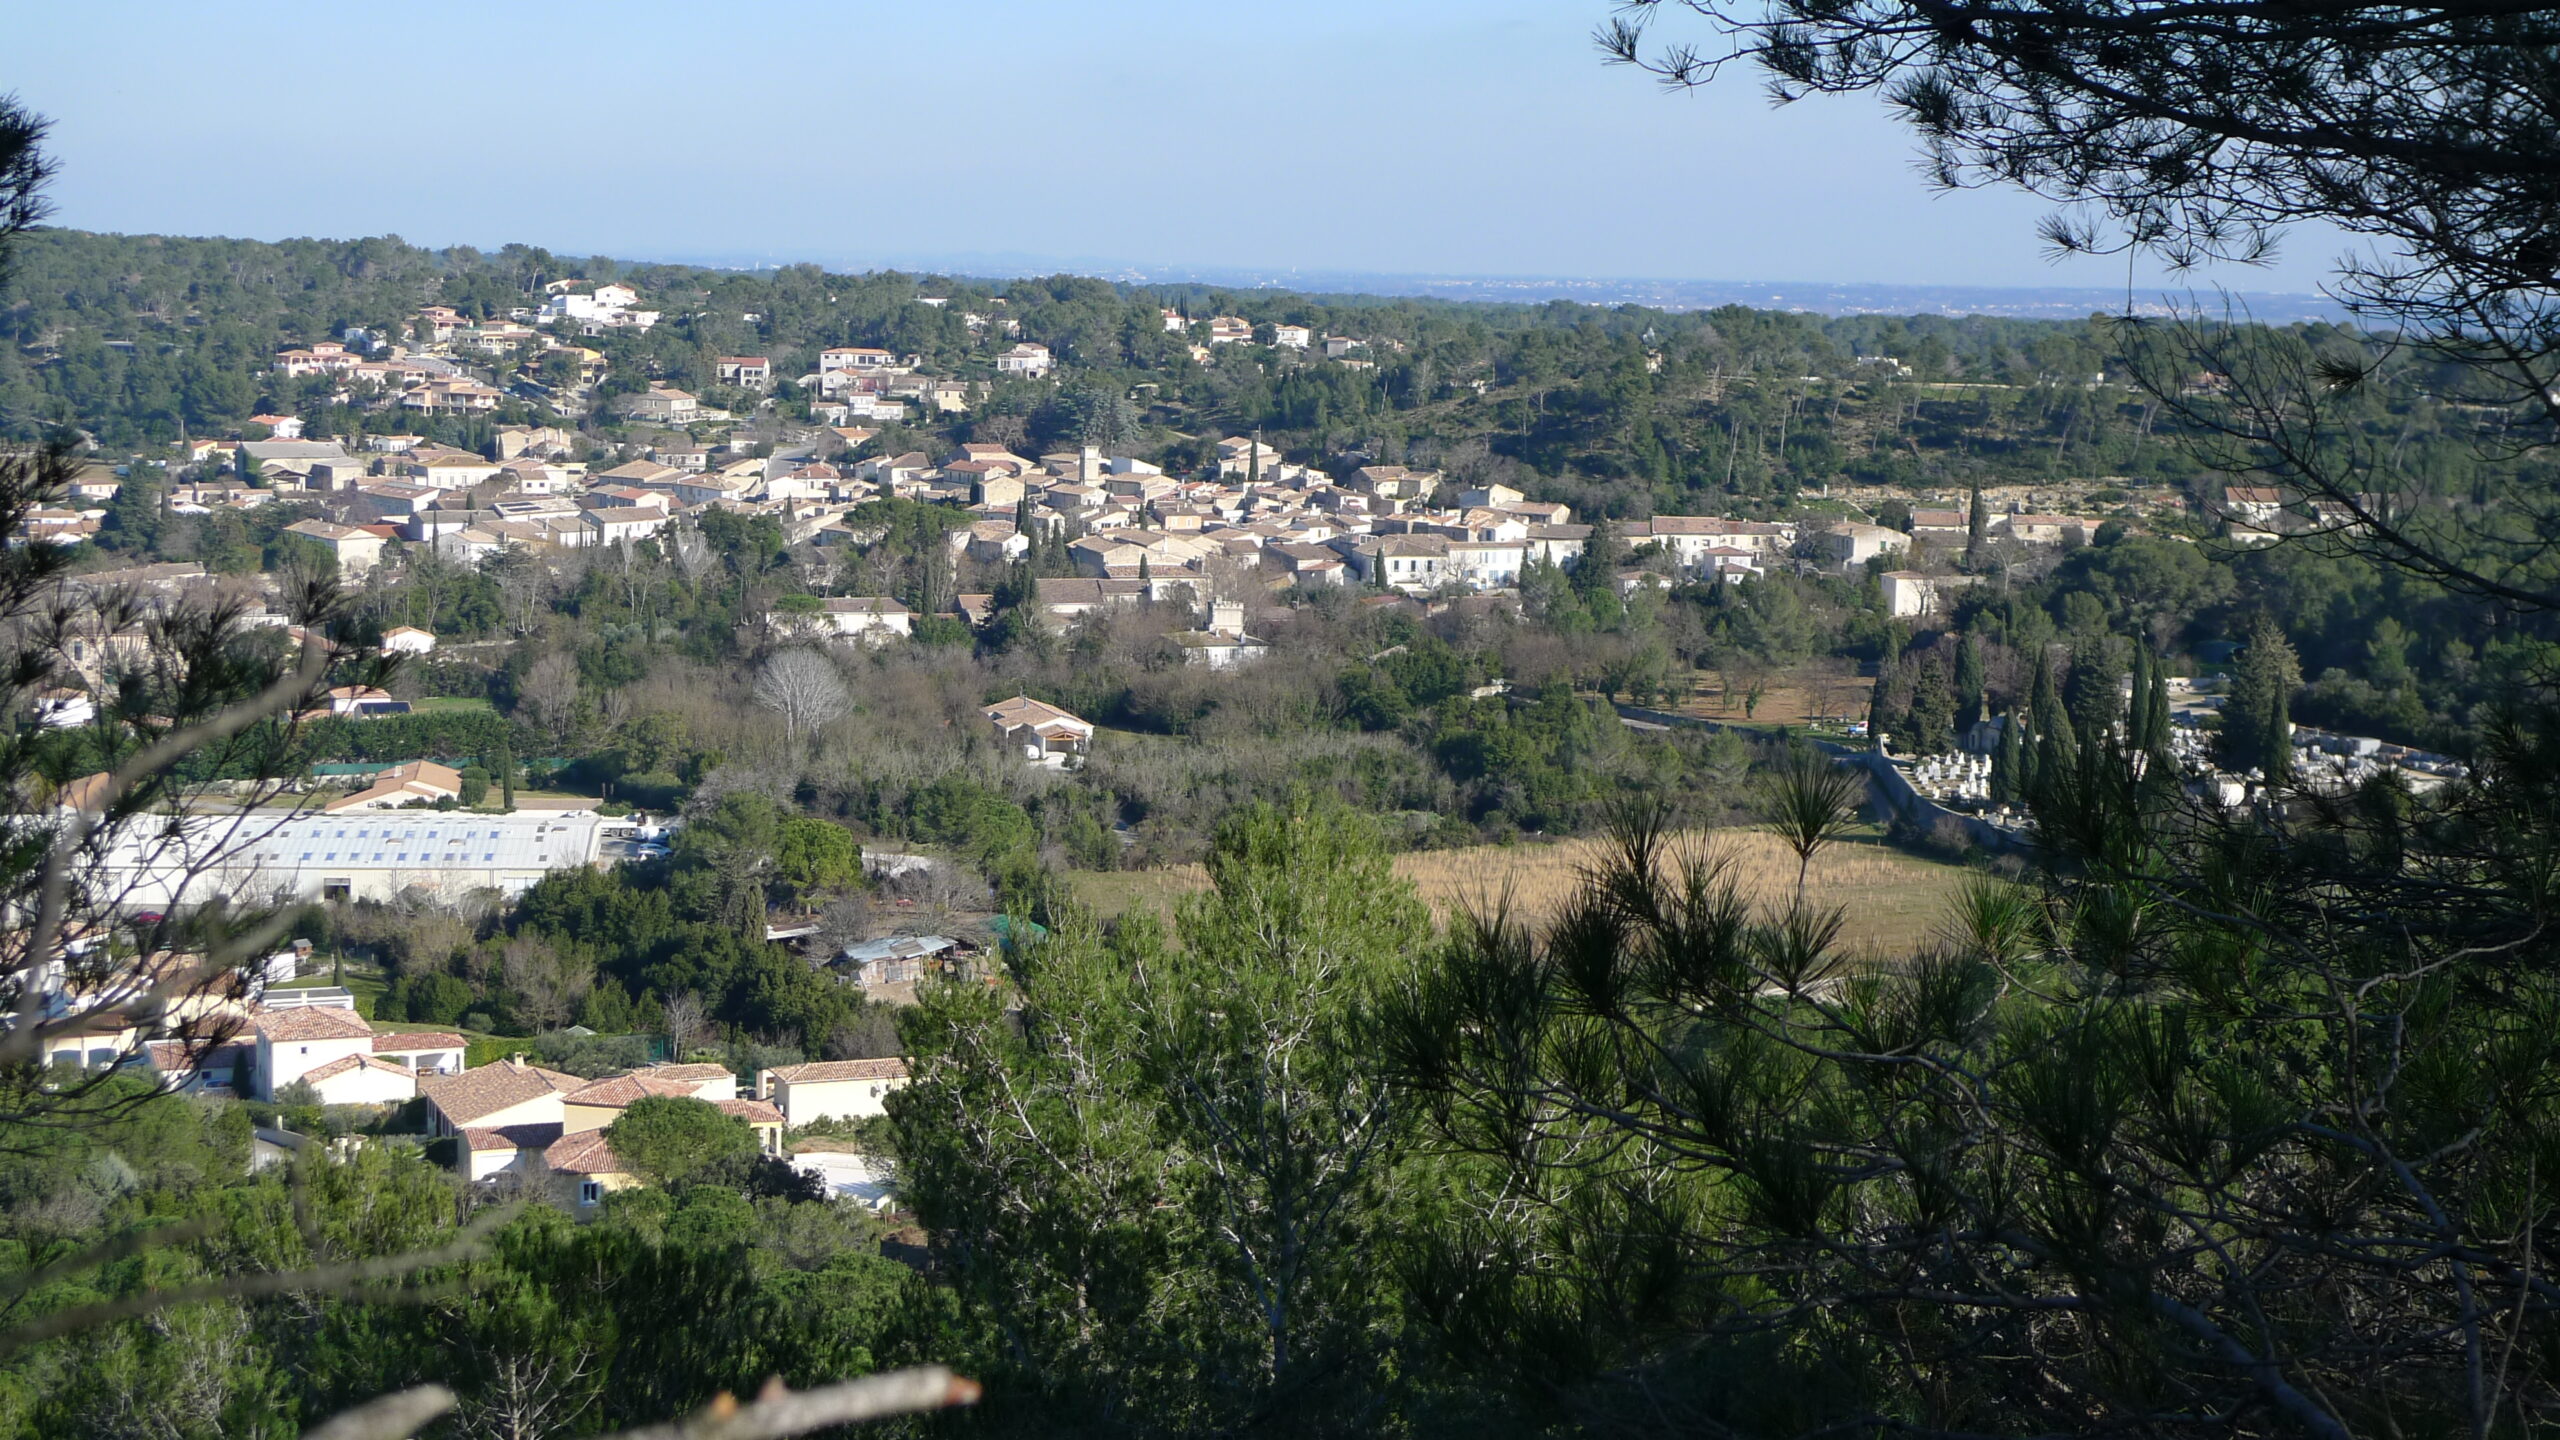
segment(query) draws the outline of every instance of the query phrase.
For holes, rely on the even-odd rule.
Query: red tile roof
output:
[[[412,1077],[412,1072],[404,1067],[375,1059],[368,1055],[349,1055],[303,1073],[302,1079],[316,1081],[335,1077],[362,1067],[368,1067],[406,1078]]]
[[[562,1095],[564,1104],[601,1107],[624,1108],[644,1097],[699,1098],[699,1083],[632,1074],[599,1078]]]
[[[796,1084],[824,1083],[869,1080],[904,1080],[910,1075],[906,1060],[894,1058],[814,1062],[773,1068],[769,1073],[775,1077]]]
[[[448,1076],[421,1076],[419,1088],[450,1124],[460,1129],[476,1119],[499,1112],[526,1101],[577,1089],[586,1082],[574,1077],[512,1060]]]
[[[258,1010],[251,1015],[251,1025],[271,1042],[286,1042],[367,1037],[373,1034],[371,1024],[351,1009],[313,1006],[282,1010]]]
[[[413,1032],[396,1034],[376,1034],[371,1048],[375,1054],[404,1053],[467,1048],[467,1043],[461,1035],[444,1032]]]
[[[561,1138],[562,1126],[556,1122],[543,1122],[488,1128],[465,1129],[462,1134],[466,1147],[473,1152],[517,1151],[546,1149]]]
[[[562,1136],[547,1147],[544,1157],[549,1168],[556,1172],[587,1175],[625,1173],[626,1167],[612,1152],[601,1131],[587,1131]]]

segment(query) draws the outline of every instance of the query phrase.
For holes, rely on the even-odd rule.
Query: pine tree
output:
[[[2110,638],[2100,635],[2086,635],[2073,643],[2072,666],[2064,688],[2065,704],[2077,738],[2082,745],[2093,748],[2105,742],[2124,713],[2124,693]]]
[[[1916,754],[1942,754],[1953,748],[1957,700],[1944,659],[1934,651],[1922,659],[1913,687],[1908,723],[1909,734],[1906,751]]]
[[[2263,613],[2253,624],[2236,670],[2230,696],[2223,710],[2221,761],[2230,771],[2260,770],[2270,783],[2279,783],[2289,775],[2292,755],[2289,709],[2292,696],[2301,684],[2299,661],[2280,625]]]

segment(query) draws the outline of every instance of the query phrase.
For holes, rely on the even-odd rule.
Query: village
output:
[[[311,436],[293,415],[262,415],[238,438],[186,440],[165,467],[168,512],[192,517],[293,505],[304,515],[280,529],[355,584],[394,584],[423,557],[475,570],[501,565],[571,566],[682,546],[714,515],[770,520],[821,583],[770,602],[745,640],[769,654],[804,646],[873,649],[912,643],[927,620],[977,633],[995,620],[996,595],[956,587],[931,615],[866,584],[881,500],[932,507],[952,566],[996,575],[1042,546],[1074,572],[1031,579],[1020,602],[1060,629],[1136,611],[1162,617],[1183,664],[1231,672],[1271,653],[1253,618],[1332,590],[1429,615],[1458,602],[1518,607],[1525,585],[1609,555],[1615,594],[1743,584],[1778,574],[1866,579],[1889,620],[1917,626],[1952,612],[1965,592],[2129,532],[2250,545],[2356,521],[2241,488],[2194,513],[2173,491],[2130,493],[2108,480],[1935,494],[1841,487],[1782,515],[1588,516],[1515,487],[1354,455],[1334,473],[1245,434],[1218,437],[1188,473],[1095,443],[1028,457],[996,443],[896,449],[877,443],[918,418],[965,415],[992,381],[924,373],[916,357],[870,346],[825,347],[792,366],[764,354],[719,357],[720,405],[663,383],[605,397],[606,357],[580,341],[660,322],[633,286],[559,281],[543,306],[491,323],[430,305],[398,341],[353,330],[278,352],[271,376],[330,383],[329,401],[379,415],[470,417],[529,400],[560,423],[496,425],[484,453],[401,432]],[[187,987],[172,1038],[113,1016],[91,1033],[77,1022],[89,1000],[69,976],[55,975],[45,1001],[64,1027],[53,1060],[77,1066],[142,1066],[169,1090],[273,1106],[289,1100],[408,1126],[466,1180],[535,1187],[582,1214],[634,1180],[602,1138],[617,1114],[642,1096],[700,1099],[754,1129],[760,1148],[869,1203],[887,1203],[890,1178],[830,1131],[794,1153],[800,1127],[874,1118],[907,1072],[898,1058],[811,1060],[739,1071],[683,1055],[580,1078],[513,1051],[465,1064],[475,1045],[452,1030],[376,1027],[348,989],[317,983],[309,946]],[[202,803],[167,825],[122,827],[99,861],[98,887],[125,915],[158,918],[230,895],[301,904],[465,906],[481,895],[512,902],[557,873],[663,860],[683,821],[585,794],[493,794],[488,759],[416,754],[319,773],[251,804]],[[65,584],[81,615],[66,653],[79,677],[38,697],[42,726],[90,726],[118,676],[152,644],[143,610],[233,596],[246,626],[302,640],[277,573],[223,575],[185,561],[84,571]],[[766,941],[802,942],[814,966],[879,1000],[910,1003],[921,977],[988,977],[976,943],[912,923],[875,935],[819,939],[816,924],[766,926]],[[1893,794],[2024,844],[2024,814],[1990,799],[1996,719],[1943,755],[1899,756],[1880,735],[1871,766]],[[1017,694],[980,707],[986,735],[1029,771],[1072,772],[1092,756],[1098,727],[1061,706]],[[1367,340],[1164,309],[1160,321],[1205,364],[1219,347],[1258,346],[1350,368],[1373,365]],[[62,508],[30,514],[15,543],[75,547],[94,538],[134,468],[92,465]],[[2434,777],[2456,771],[2442,756],[2304,731],[2296,739],[2327,784],[2346,785],[2390,766]],[[2211,683],[2180,680],[2173,755],[2202,776],[2213,770],[2196,722],[2215,706]],[[413,714],[413,703],[377,686],[343,685],[310,716],[358,722]],[[104,822],[107,775],[64,783],[46,803],[62,824]],[[1048,347],[1018,340],[991,357],[996,378],[1044,382],[1060,368]],[[446,638],[407,624],[382,633],[382,651],[422,662],[450,651]],[[941,862],[865,851],[864,871],[895,881]],[[1857,742],[1867,726],[1847,715],[1814,716],[1815,728]],[[998,311],[964,319],[1010,341],[1019,328]],[[805,398],[805,424],[773,410],[777,390]],[[161,955],[160,969],[190,976],[202,957]],[[2240,803],[2250,778],[2223,777],[2223,803]],[[288,1148],[309,1138],[274,1128],[261,1139]]]
[[[1029,458],[992,443],[883,454],[873,442],[894,426],[964,414],[992,381],[921,373],[918,358],[860,345],[824,348],[785,368],[772,356],[719,356],[719,384],[740,410],[661,384],[597,401],[606,359],[579,339],[658,323],[632,286],[559,281],[545,304],[498,323],[472,323],[447,307],[422,308],[402,341],[352,331],[279,352],[270,377],[330,381],[330,402],[378,413],[469,418],[521,399],[557,412],[559,425],[501,425],[484,454],[401,433],[310,436],[295,416],[256,416],[253,438],[188,440],[170,463],[169,510],[185,515],[292,502],[316,512],[287,528],[360,577],[412,545],[461,562],[637,543],[711,510],[774,517],[790,544],[859,548],[871,539],[851,512],[877,499],[949,506],[967,517],[948,533],[955,554],[993,563],[1016,559],[1041,540],[1064,539],[1076,578],[1043,581],[1042,608],[1060,623],[1097,607],[1186,594],[1200,607],[1259,588],[1346,585],[1418,596],[1510,591],[1534,565],[1573,569],[1600,520],[1506,485],[1450,483],[1440,470],[1365,462],[1331,474],[1247,435],[1219,438],[1210,462],[1188,475],[1095,445]],[[2068,487],[1994,497],[2005,507],[1977,518],[1962,509],[1909,508],[1899,528],[1875,522],[1895,507],[1854,492],[1794,520],[1663,514],[1608,522],[1623,553],[1650,550],[1665,564],[1627,568],[1622,587],[1700,578],[1737,581],[1783,566],[1851,571],[1900,555],[1890,590],[1896,615],[1933,614],[1960,578],[1938,561],[1991,542],[2051,550],[2089,542],[2116,514],[2048,514],[2030,506],[2075,495]],[[1197,322],[1170,308],[1160,318],[1202,362],[1227,345],[1295,352],[1313,363],[1368,368],[1370,341],[1220,316]],[[21,539],[71,545],[95,536],[122,480],[102,466],[75,487],[68,506],[29,515]],[[913,617],[886,596],[835,595],[822,613],[775,616],[778,625],[887,639],[907,632]],[[1041,380],[1059,368],[1047,346],[1024,342],[992,356],[994,378]],[[1233,664],[1252,648],[1213,622],[1197,650],[1202,664]],[[778,386],[804,398],[808,424],[784,423],[769,413]],[[1010,318],[970,313],[969,327],[1011,333]],[[983,599],[959,596],[950,614],[983,620]]]

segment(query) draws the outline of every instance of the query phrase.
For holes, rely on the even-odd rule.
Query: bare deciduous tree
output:
[[[506,986],[515,994],[517,1014],[540,1029],[554,1029],[567,1022],[592,985],[592,973],[541,939],[527,935],[510,939],[504,947],[501,967]]]
[[[455,1429],[471,1440],[536,1440],[566,1432],[591,1405],[596,1395],[584,1385],[595,1359],[583,1346],[567,1357],[507,1353],[494,1358],[481,1398],[458,1409]]]
[[[677,570],[689,581],[698,580],[717,558],[709,544],[695,527],[687,525],[672,531],[662,542],[663,548]]]
[[[754,686],[755,701],[783,716],[787,738],[796,743],[804,733],[813,732],[847,711],[851,697],[833,661],[817,650],[796,647],[776,653],[765,664]]]
[[[872,903],[866,894],[856,893],[841,897],[829,903],[821,914],[818,931],[807,939],[803,952],[813,961],[823,962],[841,953],[844,948],[870,938],[874,919]]]
[[[706,1007],[699,995],[688,991],[669,997],[664,1004],[664,1022],[672,1054],[679,1060],[693,1051],[710,1032]]]
[[[520,690],[521,701],[536,722],[556,739],[566,742],[574,726],[575,710],[580,692],[578,669],[574,658],[563,652],[553,652],[538,659],[528,672]]]

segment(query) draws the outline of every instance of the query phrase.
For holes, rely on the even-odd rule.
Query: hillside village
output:
[[[1259,588],[1346,584],[1419,596],[1510,590],[1533,565],[1576,566],[1597,519],[1500,483],[1449,483],[1438,469],[1356,462],[1337,475],[1245,435],[1221,438],[1200,470],[1187,474],[1097,446],[1028,457],[991,443],[885,453],[874,442],[920,418],[964,415],[990,382],[921,373],[916,356],[857,346],[821,349],[785,375],[771,356],[721,356],[719,378],[741,410],[655,383],[594,413],[606,361],[579,338],[658,322],[631,286],[559,281],[546,304],[497,323],[471,323],[449,307],[424,307],[398,341],[354,331],[280,351],[270,375],[331,381],[330,403],[376,412],[468,417],[519,399],[556,411],[560,424],[499,426],[484,454],[397,432],[317,437],[292,415],[256,416],[252,438],[186,441],[168,464],[170,513],[201,514],[289,503],[310,511],[286,530],[329,553],[348,576],[369,573],[396,543],[472,564],[509,551],[540,553],[637,542],[709,510],[775,518],[789,543],[860,550],[870,538],[850,514],[868,501],[898,498],[948,507],[966,518],[948,534],[955,555],[1002,564],[1045,540],[1063,540],[1081,584],[1056,584],[1041,597],[1053,620],[1143,594],[1160,601],[1178,589],[1232,600]],[[1662,514],[1612,525],[1622,551],[1657,550],[1657,577],[1739,579],[1782,565],[1853,570],[1881,557],[1942,561],[1985,540],[2045,548],[2087,543],[2114,515],[2045,513],[2030,506],[2072,496],[2068,487],[1998,492],[1978,537],[1965,510],[1911,508],[1898,529],[1846,502],[1838,518],[1805,520]],[[1221,316],[1199,323],[1166,309],[1166,330],[1202,336],[1197,358],[1230,344],[1294,350],[1319,363],[1364,368],[1369,342]],[[28,516],[23,539],[68,545],[95,537],[122,480],[103,473],[75,488],[75,507]],[[884,596],[829,596],[828,624],[846,635],[903,633]],[[1018,343],[992,357],[1002,376],[1039,380],[1056,367],[1046,346]],[[1943,583],[1898,587],[1896,614],[1928,614]],[[801,398],[805,425],[778,419],[769,395],[779,387]],[[2254,528],[2266,519],[2251,499],[2233,522]],[[972,312],[971,328],[1013,324]]]
[[[0,1440],[1337,1440],[2522,1440],[2560,1413],[2560,923],[2560,7],[1619,4],[1569,24],[1500,7],[1070,6],[836,14],[680,7],[21,7],[0,134]]]
[[[1747,612],[1778,576],[1858,595],[1899,638],[1927,633],[1967,601],[2131,536],[2244,548],[2361,523],[2270,490],[2234,488],[2201,505],[2181,490],[2106,479],[1942,490],[1827,484],[1789,510],[1608,518],[1487,478],[1352,454],[1289,453],[1255,435],[1200,436],[1194,465],[1097,442],[1025,456],[1008,444],[936,438],[932,423],[968,417],[998,383],[1063,384],[1072,372],[991,303],[962,321],[993,338],[977,374],[931,373],[918,356],[869,345],[718,358],[713,392],[615,384],[599,339],[663,322],[635,286],[565,281],[501,321],[428,305],[395,338],[353,329],[276,352],[267,376],[369,421],[363,431],[314,435],[296,414],[259,414],[238,437],[184,440],[167,459],[89,465],[63,508],[28,515],[15,542],[73,550],[105,537],[125,486],[154,486],[167,516],[277,518],[265,565],[251,574],[183,560],[80,568],[65,584],[75,679],[40,696],[38,722],[65,732],[99,724],[127,675],[148,668],[155,614],[230,602],[246,630],[309,640],[287,609],[302,560],[378,597],[446,573],[553,575],[562,586],[648,562],[696,566],[708,531],[764,524],[798,576],[743,615],[730,643],[765,662],[811,650],[873,657],[1042,631],[1089,637],[1133,625],[1180,667],[1236,684],[1308,610],[1330,600],[1413,623],[1520,622],[1565,586],[1643,607],[1673,593],[1729,595]],[[774,1063],[674,1058],[580,1078],[448,1029],[377,1029],[351,991],[315,983],[308,947],[256,976],[229,976],[180,1007],[175,1038],[122,1024],[70,1035],[57,1060],[142,1065],[174,1091],[366,1115],[432,1142],[467,1180],[532,1186],[582,1213],[633,1179],[599,1137],[618,1111],[644,1095],[705,1100],[752,1129],[764,1154],[783,1156],[785,1129],[872,1116],[906,1072],[896,1057],[824,1054],[817,1034]],[[559,876],[659,866],[694,820],[581,793],[515,794],[513,757],[363,745],[370,761],[319,767],[264,800],[226,806],[220,781],[170,824],[124,829],[99,861],[100,891],[149,923],[227,895],[405,913],[517,902]],[[910,1004],[926,975],[995,980],[983,956],[1004,884],[988,861],[903,855],[864,844],[854,879],[936,895],[932,913],[831,930],[821,917],[755,908],[736,918],[863,1003]],[[1875,731],[1875,772],[1921,835],[1934,817],[1988,823],[1991,842],[2018,844],[2024,818],[1993,779],[2007,718],[1982,718],[1935,747]],[[1027,692],[978,704],[977,736],[1031,777],[1076,775],[1097,753],[1095,721]],[[1158,319],[1201,365],[1234,346],[1357,371],[1388,343],[1165,308]],[[2387,767],[2426,777],[2459,772],[2441,755],[2302,730],[2303,771],[2342,787]],[[2172,755],[2237,805],[2261,777],[2215,775],[2209,685],[2182,680]],[[436,698],[349,683],[299,719],[365,727],[418,717]],[[383,655],[490,670],[496,644],[402,623],[375,637]],[[377,424],[415,414],[441,433],[502,408],[547,410],[551,422],[484,425],[486,448],[469,449]],[[873,1201],[888,1195],[883,1175],[829,1140],[807,1168]],[[64,782],[46,803],[64,823],[101,823],[105,773]],[[1512,682],[1483,673],[1436,680],[1444,693],[1503,708]],[[1838,741],[1862,742],[1871,725],[1846,713],[1807,717]],[[812,726],[841,713],[842,681],[821,677],[811,711]],[[419,990],[393,1007],[411,1016],[466,1013]],[[1137,835],[1106,807],[1101,860]],[[185,1043],[197,1023],[238,1030],[217,1046]],[[76,1018],[83,997],[67,982],[47,1002]],[[801,710],[758,693],[799,735]]]

